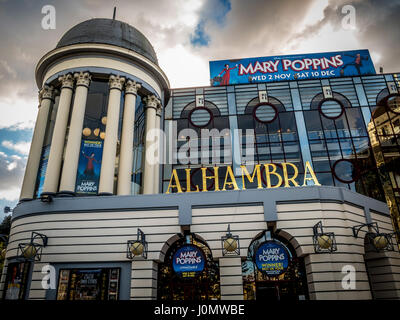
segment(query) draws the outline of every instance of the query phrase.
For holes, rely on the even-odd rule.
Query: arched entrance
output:
[[[393,263],[392,258],[397,259],[397,257],[393,257],[395,251],[392,242],[388,243],[386,247],[380,249],[374,246],[374,236],[382,241],[382,237],[374,234],[369,234],[373,237],[369,237],[367,232],[364,241],[364,246],[365,250],[364,259],[371,292],[371,298],[377,300],[381,300],[385,299],[390,300],[395,300],[400,298],[397,284],[396,273],[393,272]],[[380,244],[378,241],[376,245]]]
[[[249,247],[247,259],[242,264],[244,300],[308,300],[308,290],[304,263],[304,259],[296,256],[296,252],[292,246],[287,240],[271,230],[266,230],[257,236],[251,243]]]
[[[185,236],[179,234],[179,239],[172,244],[167,251],[165,257],[164,262],[159,264],[158,273],[158,289],[157,298],[163,300],[205,300],[220,299],[219,272],[219,267],[218,262],[214,261],[212,257],[212,253],[206,242],[194,234],[189,234]]]

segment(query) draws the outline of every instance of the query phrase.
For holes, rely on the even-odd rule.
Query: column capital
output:
[[[110,75],[109,80],[109,89],[117,89],[121,91],[122,91],[123,85],[125,82],[125,77],[121,77],[118,75]]]
[[[91,80],[91,76],[90,73],[86,72],[80,72],[78,73],[74,73],[74,77],[76,80],[76,86],[84,86],[88,88]]]
[[[160,117],[161,117],[162,113],[162,107],[161,103],[157,106],[156,111],[156,115]]]
[[[73,89],[74,83],[74,78],[72,74],[70,73],[66,73],[68,74],[63,75],[58,78],[58,81],[61,82],[61,89],[66,88],[68,88]]]
[[[153,108],[157,111],[160,108],[162,108],[160,100],[154,95],[149,95],[145,97],[144,96],[143,101],[144,101],[146,105],[145,107],[148,108]]]
[[[141,84],[137,83],[136,81],[128,80],[127,81],[125,85],[125,94],[132,94],[137,95],[137,90],[141,88]]]
[[[54,96],[54,90],[53,86],[46,85],[45,84],[39,92],[39,102],[41,105],[41,101],[44,99],[46,99],[53,100]]]

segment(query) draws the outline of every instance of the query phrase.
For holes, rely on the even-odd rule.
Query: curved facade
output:
[[[400,153],[397,138],[400,124],[397,118],[399,99],[399,83],[397,74],[212,87],[170,90],[168,80],[158,65],[155,52],[149,41],[136,29],[122,22],[108,19],[93,19],[81,23],[67,31],[55,48],[41,59],[36,68],[36,79],[39,89],[39,110],[19,203],[13,212],[12,225],[0,287],[4,299],[57,299],[61,300],[100,299],[255,299],[259,300],[292,299],[398,299],[400,295],[400,259],[395,231],[399,230],[399,199],[396,163]],[[43,270],[53,276],[50,287],[43,287]],[[266,262],[275,252],[281,252],[282,262]],[[204,156],[203,141],[209,141],[214,147]],[[343,281],[346,272],[355,272],[354,282]],[[202,136],[205,131],[215,130],[213,136]]]

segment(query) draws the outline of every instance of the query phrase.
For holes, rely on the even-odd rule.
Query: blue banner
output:
[[[292,80],[311,79],[327,78],[349,76],[355,76],[376,74],[375,69],[368,50],[355,50],[349,51],[293,55],[281,56],[275,56],[229,60],[210,61],[210,80],[212,86],[282,81]]]
[[[37,180],[38,186],[37,190],[36,197],[40,197],[41,194],[43,190],[43,188],[48,161],[50,150],[50,145],[48,145],[43,148],[38,173]]]
[[[256,251],[255,256],[255,263],[259,271],[260,271],[270,276],[277,276],[284,273],[288,267],[289,261],[289,256],[287,251],[285,247],[279,243],[275,241],[268,241],[259,245]]]
[[[100,175],[101,163],[103,148],[103,141],[91,140],[82,140],[81,147],[81,151],[79,159],[75,193],[80,194],[97,195],[98,191],[98,187]]]
[[[205,264],[205,256],[201,249],[194,245],[188,244],[179,248],[175,253],[173,257],[173,268],[174,272],[185,278],[191,278],[196,276],[204,270]]]

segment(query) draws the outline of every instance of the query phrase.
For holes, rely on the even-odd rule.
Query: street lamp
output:
[[[127,243],[127,257],[128,259],[132,259],[137,256],[141,256],[146,259],[147,259],[148,247],[147,241],[145,240],[145,236],[144,232],[140,229],[138,227],[137,235],[137,239],[135,240],[128,240]]]
[[[235,254],[240,255],[240,253],[239,236],[235,235],[233,235],[230,231],[230,225],[228,225],[228,227],[226,235],[221,237],[221,241],[222,251],[223,256],[231,254]]]
[[[320,221],[315,225],[313,227],[313,239],[314,249],[315,253],[322,253],[327,252],[331,253],[338,250],[337,249],[337,248],[335,236],[333,232],[329,232],[329,233],[323,231],[322,222]]]

